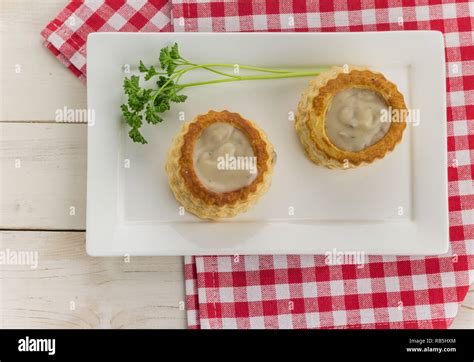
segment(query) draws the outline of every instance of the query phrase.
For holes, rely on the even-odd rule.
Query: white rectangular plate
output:
[[[320,254],[329,251],[361,251],[367,254],[413,255],[446,253],[448,245],[447,168],[444,49],[442,35],[437,32],[405,32],[350,33],[94,33],[89,36],[87,51],[88,62],[87,79],[88,107],[96,113],[88,134],[87,253],[95,256],[134,255],[296,254]],[[143,127],[148,145],[134,144],[127,136],[128,131],[121,118],[120,104],[124,102],[122,83],[128,65],[135,74],[139,59],[146,64],[157,64],[160,48],[178,41],[183,57],[198,63],[214,62],[297,69],[309,69],[320,66],[349,64],[362,65],[381,71],[400,88],[410,109],[420,109],[419,126],[408,125],[401,143],[392,154],[369,166],[347,171],[329,170],[315,165],[306,159],[295,133],[291,117],[309,78],[240,82],[188,88],[188,101],[173,106],[160,125]],[[202,221],[192,215],[180,215],[179,205],[169,189],[164,169],[165,155],[172,139],[182,125],[180,114],[189,122],[196,114],[206,113],[210,109],[235,111],[256,122],[266,131],[277,152],[278,158],[270,190],[251,211],[230,220],[219,222]],[[209,73],[199,72],[198,77],[209,77]]]

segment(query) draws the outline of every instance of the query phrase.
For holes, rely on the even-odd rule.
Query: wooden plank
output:
[[[81,232],[32,232],[2,231],[0,235],[0,251],[9,250],[10,255],[20,252],[37,252],[38,258],[37,269],[32,269],[30,265],[18,265],[0,264],[0,328],[185,328],[186,318],[183,308],[184,295],[183,262],[182,257],[131,257],[128,264],[125,258],[92,258],[85,254],[85,234]]]
[[[33,123],[0,123],[0,189],[1,193],[0,204],[0,229],[40,229],[81,230],[85,229],[86,187],[86,161],[87,125],[83,124]]]
[[[465,300],[460,305],[458,313],[455,319],[450,328],[455,329],[474,329],[474,283],[470,288],[470,289],[466,296]]]
[[[84,109],[86,105],[86,86],[67,70],[43,45],[43,39],[40,35],[40,31],[45,27],[68,2],[67,0],[2,0],[0,6],[0,54],[0,121],[50,121],[55,119],[56,110],[66,107],[73,109]],[[20,66],[21,71],[16,73],[17,65]]]

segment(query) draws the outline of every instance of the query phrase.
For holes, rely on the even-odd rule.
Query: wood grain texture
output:
[[[55,119],[56,110],[64,107],[84,109],[86,105],[86,87],[49,52],[43,45],[43,39],[40,35],[40,31],[45,27],[68,2],[67,0],[1,0],[0,5],[0,96],[0,121],[49,121]],[[21,71],[16,73],[16,64],[20,65]]]
[[[449,328],[456,329],[474,329],[474,283],[470,288],[470,289],[466,296],[465,300],[460,305],[458,313],[452,324]]]
[[[2,122],[0,126],[0,188],[2,197],[0,199],[0,229],[85,229],[86,186],[87,124],[78,124],[8,123]]]
[[[38,252],[38,265],[35,270],[28,265],[0,265],[0,328],[184,328],[186,319],[183,307],[184,296],[183,261],[181,257],[131,257],[128,264],[125,258],[92,258],[85,254],[85,234],[81,232],[11,232],[2,231],[0,235],[0,250]]]

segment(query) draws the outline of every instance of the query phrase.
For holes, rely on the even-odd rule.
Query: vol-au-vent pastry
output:
[[[168,153],[165,168],[169,181],[169,185],[175,197],[187,211],[205,219],[216,219],[232,217],[251,208],[270,187],[272,174],[275,158],[274,150],[265,133],[253,122],[244,118],[240,114],[227,111],[216,112],[211,110],[207,114],[199,115],[191,122],[184,124],[179,133],[174,139]]]
[[[407,109],[402,95],[394,84],[385,78],[381,73],[375,72],[363,67],[351,66],[347,67],[334,67],[311,80],[309,86],[302,95],[297,109],[295,126],[297,134],[308,158],[317,164],[330,168],[336,168],[347,169],[369,164],[391,152],[401,140],[406,124]]]

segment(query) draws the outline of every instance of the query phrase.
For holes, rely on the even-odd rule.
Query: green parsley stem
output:
[[[176,86],[180,88],[185,88],[204,85],[221,83],[241,81],[250,80],[257,80],[278,79],[291,78],[302,77],[315,76],[319,75],[322,71],[313,71],[311,72],[300,72],[288,73],[265,75],[238,76],[237,78],[220,79],[202,82],[199,82],[180,84]]]
[[[176,72],[165,84],[154,93],[151,100],[154,100],[169,83],[176,79],[178,79],[187,72],[200,68],[212,71],[219,74],[230,77],[226,79],[219,79],[210,81],[182,84],[176,84],[180,89],[195,86],[228,82],[248,80],[277,79],[300,77],[315,76],[319,74],[324,68],[309,72],[300,72],[278,71],[278,74],[260,75],[239,76],[227,74],[210,69],[209,67],[214,67],[218,66],[225,67],[234,67],[234,65],[226,64],[213,63],[211,64],[194,65]],[[245,69],[251,68],[256,69],[264,69],[266,68],[250,67],[245,66]]]
[[[227,63],[214,63],[212,64],[205,64],[205,66],[210,67],[219,67],[234,68],[237,66],[241,69],[251,70],[263,72],[274,73],[288,73],[288,70],[275,69],[259,67],[248,66],[246,65],[241,65],[237,63],[233,64]],[[192,63],[182,58],[185,62],[185,64],[192,65],[196,65],[198,64]]]

